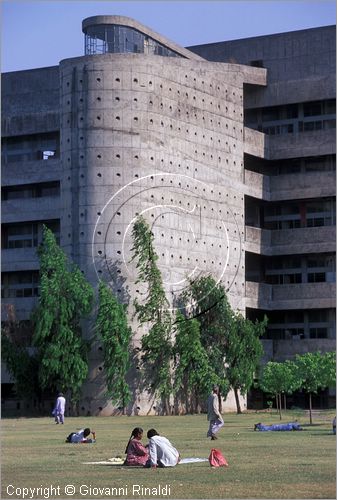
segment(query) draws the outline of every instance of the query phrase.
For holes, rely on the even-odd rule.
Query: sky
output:
[[[336,5],[334,0],[264,0],[256,1],[226,0],[208,1],[198,0],[144,1],[138,0],[130,1],[50,0],[31,1],[27,0],[1,0],[1,72],[7,72],[56,65],[63,59],[84,55],[84,37],[81,27],[82,20],[87,17],[97,15],[121,15],[131,17],[182,46],[188,46],[290,31],[335,24],[336,20]]]

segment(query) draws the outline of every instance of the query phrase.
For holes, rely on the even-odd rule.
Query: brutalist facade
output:
[[[84,20],[85,56],[61,61],[59,66],[3,74],[2,92],[2,174],[3,194],[2,293],[5,316],[12,305],[22,326],[18,335],[25,346],[31,342],[29,315],[38,298],[38,263],[35,250],[41,239],[42,224],[48,224],[69,256],[75,261],[96,289],[99,278],[108,281],[121,301],[127,302],[132,316],[132,297],[142,294],[131,259],[132,223],[142,213],[151,224],[167,295],[174,309],[176,300],[191,278],[207,271],[225,286],[232,306],[254,320],[266,313],[270,319],[264,343],[266,359],[283,360],[301,352],[335,349],[335,269],[334,265],[335,245],[335,59],[334,26],[200,46],[184,49],[131,19],[117,16],[98,16]],[[111,414],[114,410],[104,398],[104,372],[102,368],[101,347],[97,341],[91,349],[90,372],[81,403],[81,414]],[[142,414],[158,403],[136,392],[130,411]],[[144,331],[133,319],[134,343],[136,349]],[[3,399],[5,407],[11,404],[4,384]],[[4,371],[3,384],[11,383]],[[235,406],[228,397],[227,410]],[[93,335],[88,324],[86,336]]]

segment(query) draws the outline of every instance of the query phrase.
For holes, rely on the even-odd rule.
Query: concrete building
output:
[[[13,305],[23,328],[18,334],[25,346],[31,343],[29,316],[38,296],[38,263],[36,254],[43,222],[53,229],[63,249],[75,261],[95,288],[99,278],[108,281],[123,302],[143,293],[130,260],[132,222],[141,212],[151,224],[167,295],[172,305],[187,283],[187,279],[203,272],[212,273],[226,288],[232,306],[253,319],[266,314],[271,318],[264,343],[266,359],[283,360],[307,351],[329,351],[335,349],[335,157],[335,29],[328,27],[187,48],[182,48],[132,19],[116,16],[96,16],[84,20],[85,56],[61,61],[59,66],[3,74],[2,92],[2,175],[3,193],[2,294],[4,306]],[[90,369],[81,404],[81,414],[111,414],[112,408],[105,399],[100,344],[94,343],[91,354]],[[141,414],[157,404],[142,394],[136,394],[131,410]],[[3,372],[3,398],[7,406],[8,376]],[[134,322],[136,348],[144,331]],[[234,401],[227,399],[227,409],[234,408]]]

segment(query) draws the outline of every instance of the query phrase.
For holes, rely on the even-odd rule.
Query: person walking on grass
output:
[[[52,413],[55,419],[55,423],[58,424],[64,424],[64,419],[65,407],[66,401],[62,392],[61,391],[58,395],[56,402],[55,407]]]
[[[211,438],[211,440],[215,440],[218,438],[214,435],[224,426],[224,422],[220,412],[219,401],[219,386],[214,385],[211,393],[208,399],[207,404],[207,418],[209,422],[209,428],[206,436]]]

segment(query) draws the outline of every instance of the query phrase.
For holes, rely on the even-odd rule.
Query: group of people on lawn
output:
[[[135,427],[132,432],[125,451],[126,457],[124,464],[129,466],[160,467],[172,467],[178,464],[180,460],[180,455],[177,449],[171,443],[168,439],[161,435],[154,429],[150,429],[147,433],[147,437],[149,441],[147,445],[143,445],[141,441],[143,437],[143,429],[139,427]],[[213,386],[212,393],[208,400],[208,411],[209,429],[207,434],[212,440],[216,439],[215,434],[224,424],[219,407],[219,386]],[[72,433],[67,437],[66,442],[71,443],[88,443],[95,442],[95,434],[88,428]],[[64,396],[61,392],[58,396],[53,413],[56,424],[64,424],[65,400]],[[93,440],[88,436],[93,433]]]

